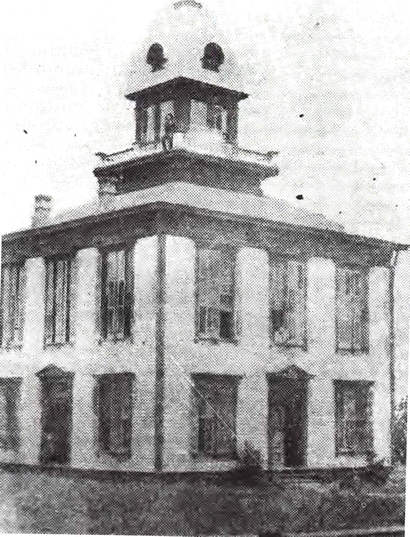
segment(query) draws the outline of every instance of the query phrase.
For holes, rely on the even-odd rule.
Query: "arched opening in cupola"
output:
[[[164,57],[164,50],[162,45],[158,43],[154,43],[149,49],[148,51],[146,60],[147,64],[151,65],[153,72],[163,69],[165,64],[168,60]]]
[[[219,72],[220,66],[224,63],[225,59],[224,53],[221,47],[217,44],[212,42],[213,43],[209,43],[205,46],[203,59],[201,59],[203,68],[217,72]]]

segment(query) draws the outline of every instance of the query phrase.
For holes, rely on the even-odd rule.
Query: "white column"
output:
[[[269,346],[269,264],[268,253],[264,250],[249,247],[240,249],[237,255],[237,292],[239,304],[240,329],[240,345],[247,348],[252,351],[261,347],[265,348]]]
[[[134,248],[134,321],[133,334],[135,342],[140,343],[154,352],[155,350],[156,325],[158,302],[158,236],[139,239]]]
[[[37,354],[42,351],[44,344],[45,303],[45,263],[43,258],[31,258],[25,261],[26,274],[25,316],[23,350],[27,354]]]
[[[268,383],[266,378],[267,362],[270,342],[269,325],[269,261],[268,254],[265,250],[246,247],[239,250],[237,255],[236,272],[236,289],[239,323],[240,329],[238,351],[238,360],[243,366],[245,373],[239,385],[237,412],[237,430],[238,450],[242,449],[245,441],[250,442],[255,449],[259,450],[266,464],[267,458]]]
[[[95,463],[96,445],[96,437],[97,425],[93,407],[94,401],[93,391],[95,384],[95,380],[93,376],[79,372],[75,374],[73,381],[73,416],[71,462],[72,466],[76,467],[91,468]]]
[[[18,456],[20,460],[26,464],[39,464],[41,436],[41,385],[39,379],[32,371],[23,377],[21,388],[21,395],[20,404],[21,412],[19,412],[19,423],[21,434],[21,446]]]
[[[98,281],[98,273],[99,253],[97,249],[93,248],[78,250],[76,257],[75,288],[75,338],[76,346],[81,349],[90,348],[95,347],[98,337],[97,331]]]
[[[191,412],[191,376],[192,358],[195,351],[194,341],[195,337],[195,266],[196,252],[194,242],[188,238],[171,236],[167,236],[165,247],[165,284],[166,288],[165,297],[165,386],[164,417],[164,453],[165,469],[170,470],[182,469],[189,466],[192,462],[190,456]]]
[[[138,367],[134,381],[134,394],[132,440],[132,448],[133,468],[143,471],[153,471],[155,456],[154,447],[155,387],[156,339],[158,304],[158,236],[144,238],[139,239],[134,248],[134,316],[133,337],[136,348]]]
[[[370,348],[369,365],[371,372],[371,377],[375,379],[374,394],[374,407],[373,411],[374,421],[374,446],[376,454],[380,458],[390,459],[390,367],[389,344],[389,269],[385,267],[374,267],[370,270],[369,279],[369,338]]]
[[[336,343],[335,336],[336,269],[333,260],[316,257],[309,259],[307,269],[307,340],[308,352],[312,361],[312,365],[320,363],[325,367],[334,361]],[[330,465],[334,460],[335,452],[335,420],[333,379],[321,374],[321,368],[317,368],[317,374],[309,381],[308,402],[308,430],[307,463],[310,467]]]
[[[332,355],[335,353],[335,311],[336,289],[336,271],[334,261],[319,257],[309,259],[307,269],[307,322],[308,350],[317,350],[325,351]]]

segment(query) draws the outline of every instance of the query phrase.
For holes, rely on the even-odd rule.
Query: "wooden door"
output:
[[[72,417],[72,383],[71,379],[63,379],[44,379],[42,382],[42,415],[41,419],[42,423],[41,448],[40,459],[42,464],[54,463],[65,464],[70,460]]]
[[[268,455],[270,468],[280,468],[284,466],[285,460],[285,429],[286,413],[284,405],[271,405],[269,414],[268,437],[268,444],[269,453]]]

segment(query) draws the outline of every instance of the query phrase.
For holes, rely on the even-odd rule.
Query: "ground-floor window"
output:
[[[0,447],[4,449],[13,449],[17,450],[19,445],[19,433],[17,409],[18,400],[20,391],[21,379],[11,378],[0,379]]]
[[[373,397],[372,396],[373,386],[371,382],[351,381],[335,381],[336,417],[336,454],[340,455],[344,454],[355,455],[367,453],[373,451],[372,416]]]
[[[131,455],[132,423],[132,404],[133,374],[127,373],[109,374],[98,377],[98,429],[99,445],[101,450],[114,456],[128,459]]]
[[[236,458],[236,420],[237,396],[239,377],[227,375],[195,375],[193,386],[193,454],[216,458]]]

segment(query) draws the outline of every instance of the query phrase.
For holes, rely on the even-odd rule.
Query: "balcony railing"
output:
[[[191,128],[188,132],[184,133],[178,132],[174,134],[173,141],[173,150],[179,150],[184,149],[191,152],[219,157],[230,158],[235,160],[271,166],[278,152],[271,151],[265,153],[239,147],[235,144],[227,142],[221,132],[215,130],[195,128]],[[131,147],[121,151],[109,154],[98,152],[95,156],[99,157],[98,167],[109,166],[126,162],[157,153],[164,152],[160,141],[143,144],[135,144]]]

